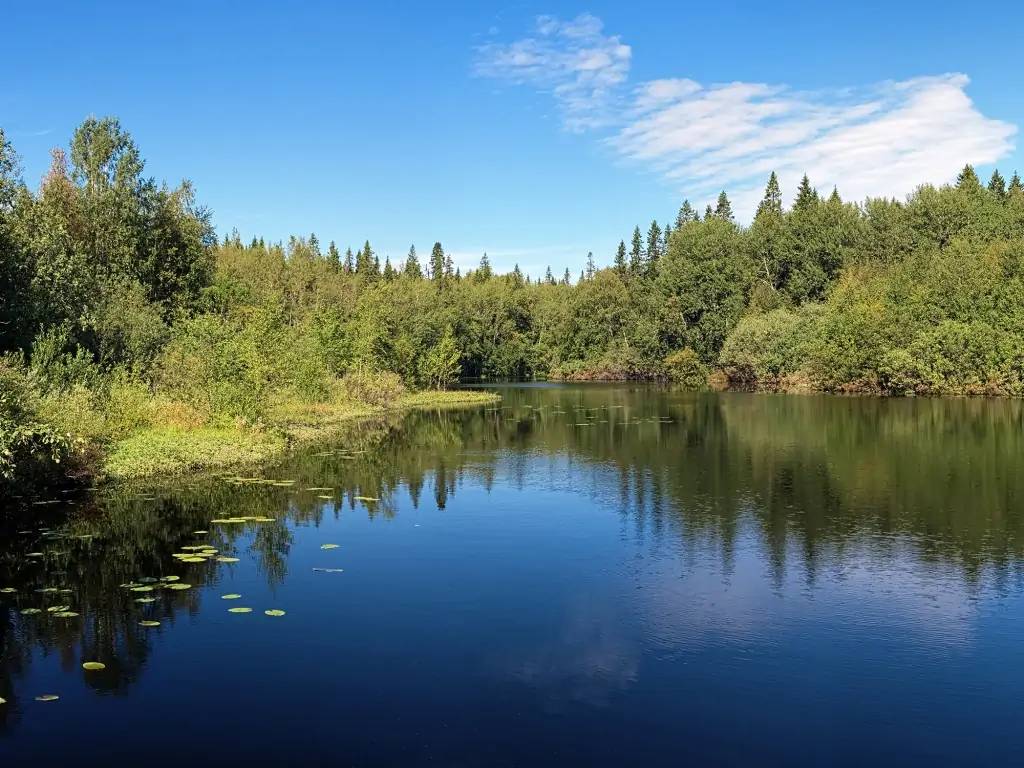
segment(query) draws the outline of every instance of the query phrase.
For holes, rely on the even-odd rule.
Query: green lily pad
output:
[[[156,627],[160,626],[160,622],[153,620],[144,620],[139,622],[140,626],[149,628]]]
[[[79,613],[72,611],[69,610],[65,611],[60,611],[53,614],[56,618],[69,618],[78,617]]]
[[[17,589],[12,587],[6,587],[4,588],[0,588],[0,594],[12,594],[17,592]]]
[[[265,615],[275,617],[284,616],[286,612],[282,610],[276,609],[271,609],[264,611]]]
[[[189,557],[185,557],[181,558],[181,562],[192,563],[200,563],[205,562],[205,558],[196,556],[191,556]]]
[[[167,586],[167,589],[179,591],[184,590],[190,589],[192,585],[190,584],[182,583],[172,583]]]
[[[222,563],[234,563],[239,562],[239,558],[233,557],[221,556],[216,557],[216,561]]]
[[[82,664],[82,668],[88,671],[100,671],[106,668],[105,664],[98,662],[86,662]]]
[[[325,543],[327,544],[322,544],[320,548],[323,550],[330,550],[334,549],[339,548],[340,545],[331,543]]]
[[[55,605],[47,608],[46,610],[51,613],[56,613],[58,612],[70,610],[70,605]]]
[[[140,586],[131,588],[131,591],[138,592],[152,592],[154,588],[148,585],[143,585],[145,586]]]
[[[196,530],[198,531],[193,531],[193,535],[203,535],[208,534],[208,530]]]
[[[142,598],[137,598],[134,602],[142,604],[147,604],[151,603],[156,602],[157,598],[153,597],[144,597]]]
[[[19,611],[23,615],[32,615],[42,613],[42,609],[38,608],[26,608]]]
[[[3,705],[7,703],[6,700],[1,697],[0,698],[0,705]]]
[[[53,694],[43,694],[35,697],[35,700],[41,702],[49,702],[58,700],[60,696]]]
[[[246,607],[235,607],[227,609],[230,613],[251,613],[253,609]]]
[[[238,599],[242,597],[242,594],[233,593],[221,595],[221,599],[230,600]]]
[[[176,575],[168,575],[170,576],[165,576],[160,579],[161,582],[175,582],[180,580],[180,577]]]

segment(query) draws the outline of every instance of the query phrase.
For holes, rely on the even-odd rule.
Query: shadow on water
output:
[[[625,535],[639,546],[680,562],[693,551],[715,559],[723,573],[730,574],[745,530],[752,530],[764,557],[765,577],[778,589],[794,571],[812,592],[823,570],[841,568],[854,553],[883,561],[903,560],[953,576],[968,593],[985,583],[996,590],[1020,589],[1024,499],[1024,404],[1016,401],[918,400],[685,393],[642,386],[501,387],[502,404],[494,408],[412,413],[400,421],[358,425],[329,446],[305,451],[245,478],[232,474],[107,489],[86,502],[37,507],[34,518],[6,521],[0,545],[0,698],[0,729],[12,729],[26,712],[19,680],[42,658],[56,657],[67,674],[80,674],[98,692],[126,696],[148,667],[154,638],[203,611],[204,592],[231,563],[210,558],[189,565],[173,557],[200,539],[224,558],[251,558],[269,588],[288,580],[294,531],[349,514],[388,519],[407,509],[443,512],[466,485],[520,495],[524,504],[545,494],[570,492],[621,518]],[[106,670],[82,674],[81,660],[104,658]],[[161,579],[170,575],[193,587],[172,591]],[[140,626],[142,619],[162,622],[157,629]],[[77,616],[56,617],[61,606]],[[210,522],[246,517],[229,525]]]

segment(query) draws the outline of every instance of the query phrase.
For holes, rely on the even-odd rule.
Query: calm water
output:
[[[401,421],[362,426],[338,442],[254,474],[278,486],[217,476],[166,487],[125,489],[36,508],[32,524],[14,522],[0,533],[0,587],[18,590],[0,595],[0,761],[4,765],[231,764],[402,765],[626,765],[1019,764],[1024,705],[1024,404],[1018,402],[860,399],[677,393],[633,386],[503,387],[501,408],[414,414]],[[182,562],[172,555],[203,544],[238,562]],[[172,576],[150,592],[129,587]],[[103,662],[102,671],[83,671],[85,661]],[[264,520],[212,523],[237,516]]]

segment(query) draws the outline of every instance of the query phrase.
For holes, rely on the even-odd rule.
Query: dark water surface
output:
[[[38,506],[31,523],[13,522],[0,533],[0,589],[0,637],[0,765],[718,765],[1014,765],[1024,759],[1024,403],[1003,401],[901,400],[682,393],[632,386],[502,387],[503,407],[413,414],[398,422],[362,426],[344,439],[255,474],[279,486],[216,476],[153,488],[115,489],[78,502]],[[204,544],[239,562],[182,562],[173,555]],[[145,592],[122,586],[169,576],[181,578]],[[85,661],[103,662],[102,671],[83,671]],[[272,518],[215,524],[232,517]]]

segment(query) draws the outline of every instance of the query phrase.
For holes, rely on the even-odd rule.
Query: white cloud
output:
[[[541,16],[536,21],[535,35],[508,44],[488,43],[477,48],[476,74],[520,84],[527,84],[554,92],[563,110],[564,125],[570,130],[579,131],[608,125],[612,121],[609,111],[616,89],[625,82],[630,67],[631,49],[620,42],[618,37],[602,35],[602,20],[584,13],[571,21],[561,21],[551,16]]]
[[[1012,151],[1017,126],[983,115],[967,95],[968,77],[957,72],[861,87],[801,92],[785,85],[741,82],[707,85],[683,78],[656,79],[628,87],[631,49],[616,37],[604,35],[601,20],[586,14],[566,23],[550,16],[537,19],[536,35],[509,44],[491,44],[478,48],[477,73],[539,88],[553,94],[562,111],[564,127],[574,131],[599,130],[602,140],[622,158],[651,169],[693,201],[708,201],[725,187],[742,217],[752,215],[768,174],[775,169],[785,192],[792,194],[804,172],[824,192],[838,185],[845,199],[860,200],[870,196],[903,196],[923,182],[942,183],[952,180],[964,163],[993,163]]]

